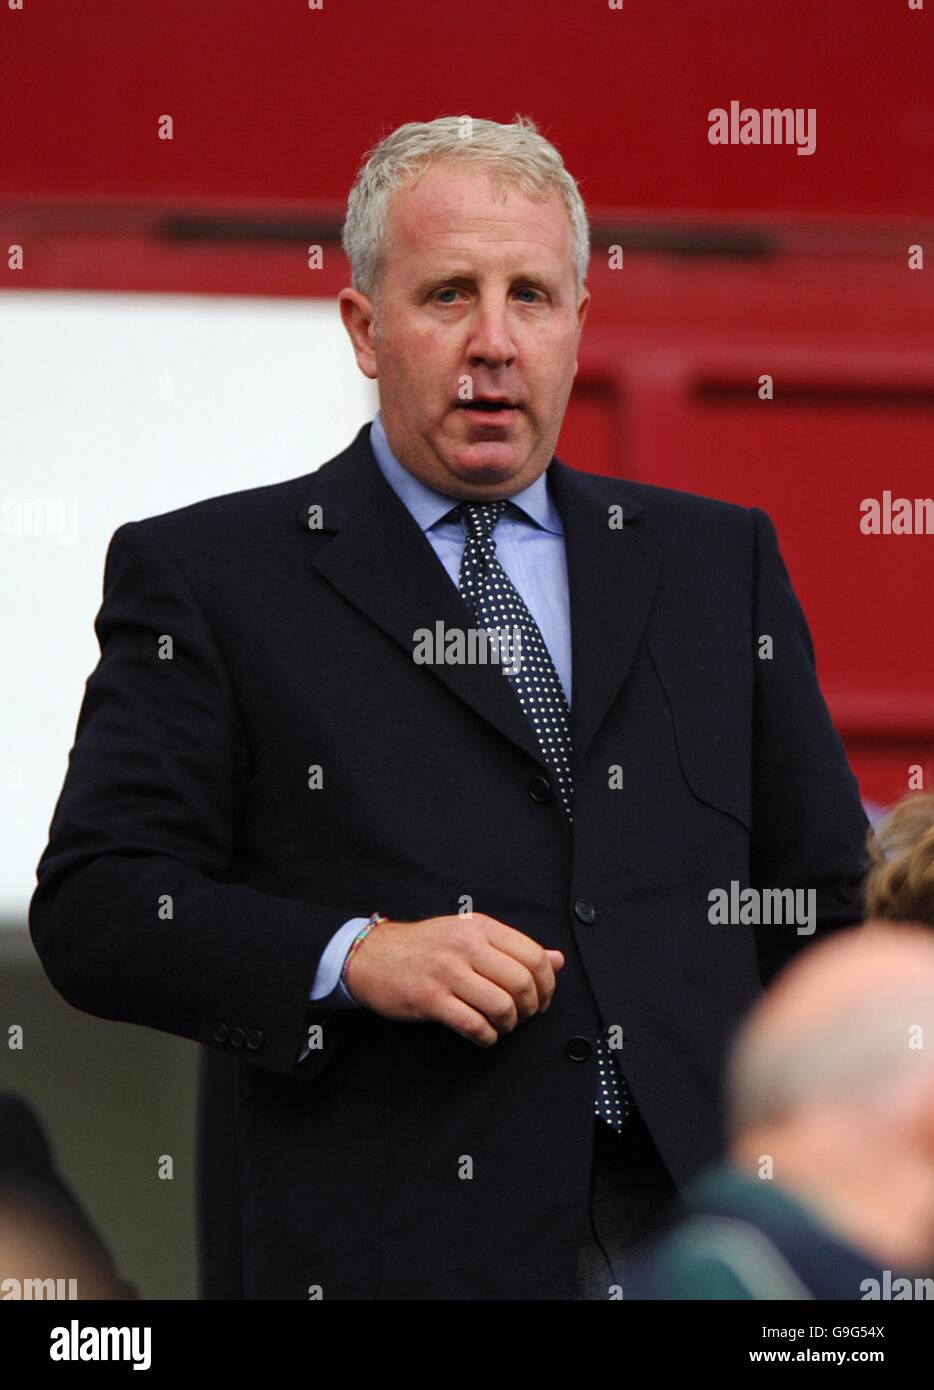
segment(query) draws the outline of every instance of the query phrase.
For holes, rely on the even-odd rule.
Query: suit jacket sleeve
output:
[[[818,685],[812,637],[780,553],[773,523],[763,511],[751,508],[755,531],[756,567],[753,660],[755,671],[755,718],[754,722],[752,884],[757,887],[814,889],[816,894],[816,929],[813,935],[797,934],[795,925],[755,927],[762,979],[766,984],[788,959],[822,934],[863,920],[862,886],[867,865],[866,845],[867,819],[862,807],[858,787]],[[759,659],[760,641],[765,635],[773,639],[772,659]]]
[[[103,603],[94,624],[102,655],[87,682],[65,780],[54,814],[28,915],[32,939],[51,984],[76,1008],[107,1018],[139,1024],[180,1035],[279,1073],[307,1079],[322,1068],[355,1014],[333,1012],[308,998],[322,950],[350,913],[272,894],[237,881],[231,867],[250,768],[249,750],[225,663],[189,584],[161,533],[147,522],[122,525],[112,536],[105,564]],[[323,1043],[298,1060],[312,1023],[321,1023]],[[170,637],[172,659],[159,659]]]

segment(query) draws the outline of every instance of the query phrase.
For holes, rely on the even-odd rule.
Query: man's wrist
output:
[[[362,942],[376,926],[388,920],[385,916],[378,913],[373,913],[365,924],[359,931],[351,944],[343,963],[339,978],[340,983],[352,998],[348,977],[348,970],[352,959],[358,948]]]

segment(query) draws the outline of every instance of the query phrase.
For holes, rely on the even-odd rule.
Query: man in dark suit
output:
[[[177,1033],[233,1060],[242,1289],[245,1298],[603,1298],[615,1257],[650,1229],[681,1186],[719,1150],[720,1067],[731,1030],[775,967],[819,933],[858,920],[866,817],[816,682],[810,637],[764,512],[575,471],[554,456],[587,310],[588,226],[576,184],[533,125],[445,119],[400,127],[370,153],[351,193],[344,240],[354,274],[340,307],[361,371],[379,382],[380,411],[343,452],[309,476],[210,500],[117,529],[107,554],[98,669],[91,675],[30,913],[32,936],[52,983],[79,1009]],[[742,886],[813,893],[811,918],[763,925],[712,910],[710,893]]]

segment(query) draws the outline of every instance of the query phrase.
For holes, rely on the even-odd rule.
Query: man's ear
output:
[[[922,1149],[931,1165],[934,1165],[934,1073],[930,1073],[921,1085],[917,1119],[919,1140]]]
[[[375,308],[373,302],[366,296],[351,288],[344,288],[338,296],[342,321],[351,341],[358,366],[363,374],[374,381],[378,374],[374,348]]]
[[[584,288],[577,309],[578,327],[579,334],[583,329],[591,297],[590,292]]]
[[[577,313],[577,335],[579,340],[582,332],[591,297],[590,292],[584,289],[578,304]],[[575,357],[574,376],[576,376],[579,368],[579,363]]]

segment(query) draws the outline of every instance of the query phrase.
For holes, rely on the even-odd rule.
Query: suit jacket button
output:
[[[595,921],[596,913],[594,907],[588,900],[581,898],[576,901],[574,905],[574,910],[575,914],[581,922],[589,925]]]
[[[590,1042],[586,1037],[577,1036],[570,1039],[565,1046],[565,1054],[571,1061],[580,1062],[588,1060],[592,1054],[592,1047]]]
[[[249,1050],[257,1050],[262,1047],[264,1040],[264,1036],[261,1030],[251,1030],[246,1037],[246,1045]]]
[[[550,799],[551,789],[549,781],[544,776],[536,776],[530,782],[528,786],[528,792],[531,798],[536,802],[541,804],[546,802]]]
[[[221,1023],[215,1026],[213,1033],[214,1040],[219,1043],[227,1042],[229,1030],[226,1024]]]
[[[242,1047],[245,1039],[245,1031],[240,1027],[236,1026],[230,1029],[229,1038],[231,1044],[237,1048]]]

